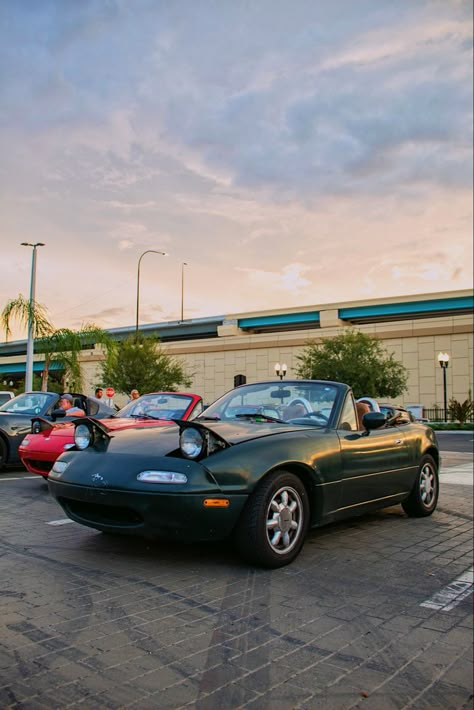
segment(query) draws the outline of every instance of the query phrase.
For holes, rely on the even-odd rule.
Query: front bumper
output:
[[[221,493],[210,496],[209,491],[205,493],[170,493],[145,491],[102,489],[66,483],[48,478],[49,490],[64,510],[67,516],[76,522],[101,531],[155,538],[160,538],[192,542],[224,539],[230,535],[247,500],[248,495],[238,494],[226,495]],[[210,497],[230,500],[228,507],[204,507],[204,500]]]

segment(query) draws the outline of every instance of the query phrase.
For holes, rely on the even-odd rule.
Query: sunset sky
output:
[[[356,299],[472,288],[473,278],[472,229],[472,0],[117,0],[3,0],[0,4],[0,148],[1,252],[0,309],[19,294],[29,295],[31,250],[19,245],[22,241],[47,243],[38,252],[36,297],[57,327],[77,327],[92,322],[105,328],[135,324],[138,257],[146,249],[166,250],[168,257],[148,253],[141,262],[140,321],[146,323],[180,319],[182,265],[185,261],[184,317],[188,318]],[[25,331],[15,327],[13,337],[25,338]]]

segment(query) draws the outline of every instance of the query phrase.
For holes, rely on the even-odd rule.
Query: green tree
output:
[[[68,381],[69,389],[73,391],[82,391],[81,369],[79,359],[80,352],[87,346],[91,347],[95,344],[102,344],[107,346],[110,341],[110,336],[102,329],[92,324],[85,324],[77,331],[65,328],[56,330],[45,336],[37,339],[35,347],[38,354],[43,354],[45,358],[42,379],[42,390],[47,392],[48,386],[49,373],[52,363],[58,363],[64,371],[64,379]]]
[[[157,338],[134,334],[121,341],[112,341],[108,344],[106,358],[102,366],[102,381],[112,387],[119,393],[128,393],[133,389],[137,389],[141,394],[155,391],[176,391],[182,386],[188,388],[191,384],[191,379],[186,373],[183,364],[168,354],[159,346]]]
[[[82,349],[88,345],[101,344],[107,345],[110,339],[107,333],[93,324],[83,325],[80,330],[75,331],[67,328],[55,329],[47,314],[46,307],[34,301],[31,304],[21,293],[17,298],[9,301],[4,308],[1,315],[1,323],[6,332],[6,340],[11,333],[11,321],[15,319],[23,326],[27,328],[29,323],[30,315],[32,316],[34,344],[34,352],[44,355],[44,364],[41,381],[41,391],[47,391],[48,387],[49,374],[52,363],[58,363],[64,373],[62,386],[65,390],[65,380],[67,379],[70,389],[78,391],[82,390],[82,383],[79,356]]]
[[[474,402],[472,399],[471,392],[470,389],[467,398],[463,403],[453,398],[450,400],[448,409],[451,419],[457,421],[462,425],[472,418],[474,411]]]
[[[377,338],[355,330],[350,330],[333,338],[326,338],[321,344],[310,340],[297,358],[300,362],[296,370],[298,376],[303,378],[329,380],[346,383],[351,386],[356,397],[367,396],[376,398],[385,397],[397,397],[406,390],[408,375],[407,369],[385,350]]]
[[[1,324],[5,332],[6,341],[12,332],[10,327],[12,320],[15,320],[24,327],[28,328],[31,316],[32,322],[33,339],[53,333],[54,328],[47,315],[46,308],[35,301],[31,302],[21,294],[16,298],[8,301],[3,310],[1,316]]]

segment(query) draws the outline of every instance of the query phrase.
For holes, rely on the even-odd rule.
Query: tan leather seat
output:
[[[367,413],[371,411],[370,407],[367,403],[363,402],[356,402],[356,407],[358,422],[358,430],[364,430],[365,428],[363,424],[363,416]]]

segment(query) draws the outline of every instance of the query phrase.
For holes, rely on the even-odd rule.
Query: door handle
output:
[[[396,445],[401,445],[403,442],[403,440],[401,439],[396,439],[395,442]]]

